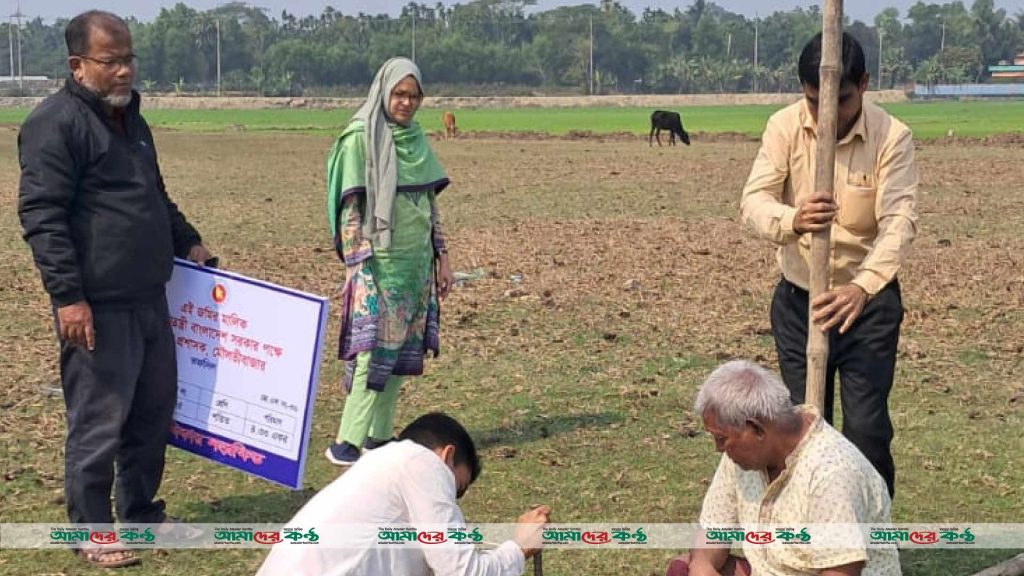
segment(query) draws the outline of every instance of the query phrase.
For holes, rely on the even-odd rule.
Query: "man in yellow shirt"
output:
[[[772,329],[783,377],[795,403],[803,403],[805,396],[810,234],[831,227],[829,290],[813,301],[813,319],[817,328],[828,332],[830,346],[824,416],[831,424],[836,370],[840,373],[843,434],[857,446],[885,479],[890,494],[894,493],[895,472],[890,447],[893,431],[886,400],[892,387],[900,325],[904,314],[896,275],[906,258],[916,230],[917,179],[911,130],[880,108],[862,101],[869,82],[862,48],[852,36],[843,33],[834,201],[814,190],[821,34],[812,39],[801,53],[798,69],[804,98],[771,116],[742,197],[742,220],[779,247],[777,257],[783,275],[774,293],[771,309]]]

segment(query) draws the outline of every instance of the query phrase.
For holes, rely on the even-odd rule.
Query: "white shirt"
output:
[[[454,474],[434,452],[410,440],[392,443],[367,453],[349,470],[314,496],[286,525],[303,527],[348,523],[385,526],[434,525],[465,525],[464,517],[456,501],[457,488]],[[416,548],[377,546],[372,545],[356,549],[341,549],[285,542],[275,545],[256,576],[416,576],[434,574],[438,576],[520,576],[525,570],[525,557],[516,542],[508,541],[494,550],[482,551],[470,546],[428,546]]]

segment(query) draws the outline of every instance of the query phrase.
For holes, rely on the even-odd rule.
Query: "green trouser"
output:
[[[386,440],[393,437],[394,415],[402,379],[397,376],[389,377],[383,391],[368,390],[366,386],[371,352],[362,352],[357,355],[351,390],[346,399],[341,421],[336,439],[337,443],[346,442],[357,447],[362,447],[367,437],[377,440]]]

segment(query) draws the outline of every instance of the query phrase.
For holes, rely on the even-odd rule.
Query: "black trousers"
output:
[[[166,299],[161,297],[145,305],[116,309],[93,306],[95,336],[95,351],[61,342],[61,376],[67,413],[68,428],[65,459],[65,497],[69,519],[72,523],[109,523],[113,521],[110,498],[116,470],[116,508],[121,522],[156,523],[164,520],[163,501],[153,501],[162,479],[166,447],[177,395],[177,379],[174,338],[170,327]]]
[[[843,421],[842,433],[856,445],[886,481],[890,495],[894,495],[895,469],[891,451],[893,429],[887,402],[893,383],[900,326],[903,318],[903,309],[898,281],[894,280],[866,304],[860,316],[846,333],[840,336],[836,328],[829,333],[829,347],[823,417],[831,424],[833,420],[834,382],[836,371],[840,376]],[[804,403],[806,382],[806,348],[808,321],[808,292],[783,279],[776,287],[771,307],[771,324],[783,378],[795,403]]]

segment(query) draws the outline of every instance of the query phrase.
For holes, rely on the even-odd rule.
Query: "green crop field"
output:
[[[574,130],[602,133],[624,132],[647,134],[651,108],[581,108],[548,108],[462,109],[456,111],[460,131],[538,132],[562,135]],[[943,136],[951,129],[959,136],[979,137],[1024,130],[1024,103],[1011,101],[946,101],[889,104],[884,107],[910,126],[918,139],[930,139]],[[336,133],[346,122],[353,110],[264,109],[260,110],[149,110],[144,114],[154,127],[188,131],[258,130],[301,131],[319,133]],[[688,131],[714,133],[735,132],[757,137],[771,113],[780,107],[770,105],[708,106],[679,108]],[[426,130],[441,130],[441,110],[425,108],[417,117]],[[16,125],[24,119],[28,109],[0,109],[0,125]]]

